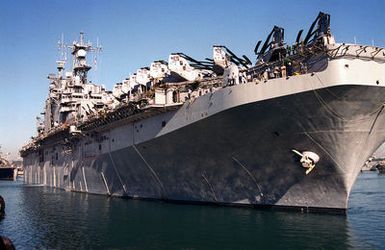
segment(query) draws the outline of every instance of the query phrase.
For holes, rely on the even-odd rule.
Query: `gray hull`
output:
[[[25,178],[26,183],[40,183],[74,191],[140,198],[190,202],[204,202],[225,204],[294,207],[318,210],[319,209],[346,210],[348,203],[348,197],[353,184],[364,162],[385,139],[385,131],[381,128],[385,122],[382,107],[385,100],[385,88],[371,84],[336,84],[329,86],[315,86],[314,82],[322,82],[308,76],[298,82],[312,86],[309,90],[261,100],[227,103],[218,101],[226,95],[231,96],[246,90],[258,88],[263,91],[271,86],[259,87],[252,83],[243,86],[239,85],[197,98],[195,102],[186,103],[179,110],[161,114],[145,120],[103,128],[96,132],[104,137],[96,143],[88,138],[79,139],[71,153],[62,155],[63,147],[46,145],[45,160],[39,162],[37,152],[24,156]],[[297,155],[291,149],[316,152],[321,158],[313,171],[306,175]],[[283,83],[277,82],[278,88],[299,80],[291,79]],[[168,124],[163,128],[160,124],[164,121]]]

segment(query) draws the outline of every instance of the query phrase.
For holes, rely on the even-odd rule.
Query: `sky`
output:
[[[110,89],[116,83],[121,81],[139,68],[145,66],[149,66],[152,61],[162,59],[166,60],[171,52],[182,52],[197,59],[212,58],[212,45],[216,44],[225,45],[238,55],[246,55],[255,62],[253,50],[257,41],[265,39],[275,24],[285,28],[285,42],[292,43],[300,29],[304,29],[304,35],[320,10],[331,15],[331,30],[338,42],[366,44],[385,47],[385,1],[377,0],[356,1],[320,0],[277,1],[235,0],[161,0],[157,1],[101,0],[0,0],[0,143],[3,153],[10,152],[12,160],[18,158],[18,150],[36,134],[36,116],[43,112],[44,103],[48,93],[48,73],[56,73],[56,60],[60,59],[60,52],[56,46],[63,33],[65,42],[69,44],[78,39],[80,30],[85,33],[85,38],[95,44],[97,39],[104,49],[98,56],[97,71],[92,70],[89,79]],[[69,63],[66,70],[70,70]]]

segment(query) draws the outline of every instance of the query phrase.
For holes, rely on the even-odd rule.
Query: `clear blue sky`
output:
[[[245,54],[254,59],[253,52],[256,41],[265,38],[275,24],[285,28],[286,41],[292,43],[299,29],[307,30],[319,11],[330,13],[332,30],[337,42],[353,42],[355,36],[357,43],[372,44],[385,47],[385,1],[377,0],[338,1],[334,0],[265,1],[245,0],[240,1],[192,0],[127,1],[119,0],[35,0],[31,1],[11,0],[0,0],[0,143],[4,152],[11,152],[14,158],[19,148],[35,133],[35,117],[42,111],[48,88],[47,74],[55,72],[55,62],[59,57],[57,43],[62,33],[68,43],[78,38],[79,31],[85,31],[86,39],[95,42],[98,37],[103,47],[103,52],[99,57],[98,71],[90,76],[91,80],[103,84],[110,90],[114,83],[120,81],[140,67],[147,66],[155,59],[167,59],[170,52],[183,52],[197,59],[211,57],[211,45],[222,44],[227,46],[239,55]]]

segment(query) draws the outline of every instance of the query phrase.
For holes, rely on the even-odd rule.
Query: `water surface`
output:
[[[90,249],[222,249],[384,249],[385,247],[385,177],[372,172],[359,175],[350,198],[348,216],[321,214],[312,214],[214,206],[189,205],[173,204],[164,202],[131,200],[94,195],[67,192],[46,187],[28,186],[20,182],[0,181],[0,193],[6,201],[6,216],[0,223],[0,234],[11,238],[17,249]]]

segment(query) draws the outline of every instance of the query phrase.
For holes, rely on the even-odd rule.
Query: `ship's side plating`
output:
[[[323,208],[346,209],[349,193],[361,167],[369,156],[385,140],[383,105],[385,101],[385,87],[384,64],[376,61],[341,57],[327,62],[324,71],[286,78],[273,79],[257,84],[253,82],[224,88],[187,101],[179,109],[158,114],[145,119],[117,124],[113,123],[78,136],[72,140],[46,142],[41,149],[25,156],[24,161],[26,183],[39,183],[76,191],[134,197],[197,202],[291,206]],[[291,150],[316,152],[321,158],[313,171],[306,175],[297,155]]]

